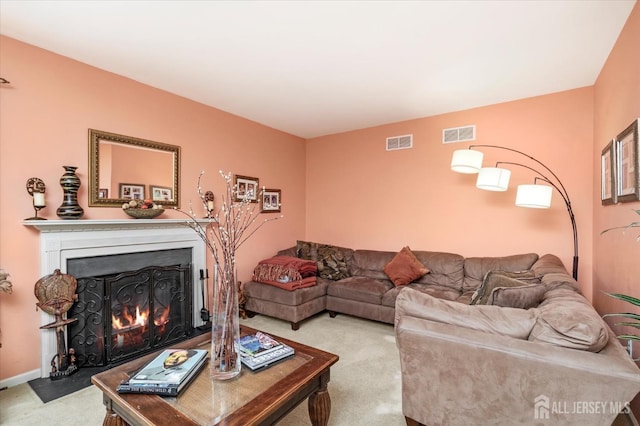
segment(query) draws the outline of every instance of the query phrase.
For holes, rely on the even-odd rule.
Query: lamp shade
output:
[[[533,208],[549,208],[551,205],[552,194],[553,188],[549,186],[529,184],[530,185],[519,185],[517,191],[515,206]]]
[[[468,149],[456,150],[453,154],[451,164],[451,169],[456,172],[468,174],[478,173],[482,167],[483,157],[483,153],[479,151]]]
[[[494,191],[507,191],[511,173],[508,169],[492,167],[486,167],[480,169],[476,183],[476,187],[480,189]]]

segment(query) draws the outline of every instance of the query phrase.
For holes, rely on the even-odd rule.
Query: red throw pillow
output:
[[[429,269],[424,266],[416,257],[412,252],[408,246],[406,246],[388,263],[384,266],[384,273],[388,276],[395,286],[406,285],[428,273]]]

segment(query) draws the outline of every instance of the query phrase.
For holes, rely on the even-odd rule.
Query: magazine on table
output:
[[[289,358],[295,354],[295,350],[286,344],[281,344],[281,346],[272,351],[254,356],[248,354],[240,351],[241,362],[252,371],[259,371],[267,368],[279,362]]]
[[[254,334],[243,336],[237,341],[238,349],[244,354],[252,356],[257,356],[271,352],[283,347],[282,343],[276,340],[269,335],[262,332],[258,331]]]
[[[207,357],[207,350],[197,349],[166,349],[160,354],[129,379],[129,384],[134,385],[150,384],[173,385],[177,385],[183,382],[200,364]]]
[[[153,394],[169,396],[176,396],[191,383],[192,379],[197,375],[206,363],[207,358],[203,357],[195,366],[184,378],[179,384],[169,383],[141,383],[131,384],[130,381],[126,381],[119,384],[116,389],[118,393],[132,393]]]

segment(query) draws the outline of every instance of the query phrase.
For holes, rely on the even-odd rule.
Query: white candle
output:
[[[33,192],[33,205],[37,207],[42,207],[46,206],[45,197],[45,193],[41,192]]]

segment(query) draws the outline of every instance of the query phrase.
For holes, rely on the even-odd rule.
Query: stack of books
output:
[[[199,349],[167,349],[147,364],[138,372],[117,387],[118,393],[142,393],[175,396],[188,385],[197,374],[205,363],[208,351]]]
[[[272,338],[272,337],[259,331],[254,334],[241,337],[237,342],[238,349],[241,357],[241,362],[252,371],[259,371],[268,368],[276,363],[293,356],[295,352],[293,348]]]

